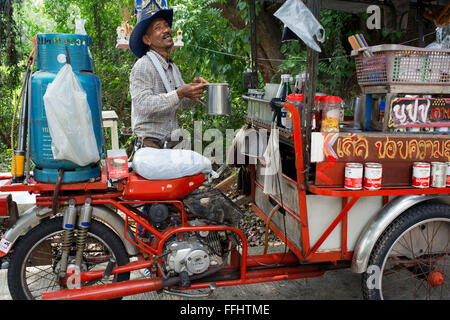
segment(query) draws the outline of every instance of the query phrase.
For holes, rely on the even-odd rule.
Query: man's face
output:
[[[147,29],[146,33],[142,39],[144,43],[150,46],[150,48],[157,49],[163,49],[167,50],[171,48],[174,44],[172,36],[171,37],[172,31],[169,25],[166,20],[161,18],[157,18],[151,23]]]

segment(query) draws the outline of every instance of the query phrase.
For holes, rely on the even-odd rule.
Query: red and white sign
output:
[[[127,178],[129,177],[128,158],[124,149],[118,150],[107,150],[107,161],[108,175],[109,179],[114,180]]]
[[[126,178],[129,176],[128,161],[127,157],[120,156],[118,157],[114,157],[108,158],[108,168],[109,178],[112,179],[117,179]]]
[[[4,238],[3,237],[0,241],[0,251],[4,253],[5,254],[7,254],[10,250],[13,244],[13,243],[9,241]]]

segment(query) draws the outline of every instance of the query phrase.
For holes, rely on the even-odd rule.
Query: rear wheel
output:
[[[67,287],[59,285],[58,278],[58,269],[60,265],[61,253],[63,239],[62,216],[42,222],[30,231],[17,243],[11,256],[8,272],[8,286],[13,299],[24,300],[41,299],[42,292],[62,289]],[[83,254],[81,271],[105,269],[107,264],[111,257],[115,258],[116,266],[128,264],[129,259],[122,241],[111,229],[98,221],[92,220],[88,232]],[[129,280],[130,273],[125,273],[114,276],[110,276],[107,280],[100,278],[93,282],[80,284],[87,285],[109,283]],[[75,231],[69,258],[69,263],[74,260],[77,232]]]
[[[370,256],[368,270],[362,277],[362,291],[365,299],[424,299],[428,300],[437,299],[450,299],[449,278],[449,247],[450,225],[450,206],[443,204],[434,203],[421,205],[408,210],[391,223],[378,240]]]

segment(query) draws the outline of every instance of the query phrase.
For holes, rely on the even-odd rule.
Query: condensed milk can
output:
[[[345,175],[344,186],[346,189],[353,190],[358,190],[362,189],[363,173],[363,165],[360,163],[347,163],[345,166]]]
[[[413,164],[412,185],[413,187],[420,188],[429,188],[430,184],[430,165],[429,163],[421,162],[414,162]]]
[[[368,189],[369,190],[377,190],[381,189],[382,175],[382,164],[378,163],[367,163],[365,164],[364,175],[364,188]]]

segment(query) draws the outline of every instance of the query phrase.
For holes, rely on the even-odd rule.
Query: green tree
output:
[[[14,1],[10,0],[0,1],[0,155],[1,163],[8,162],[10,150],[12,148],[10,139],[12,126],[17,120],[13,119],[14,113],[14,107],[18,99],[18,88],[21,76],[21,64],[20,64],[22,52],[20,50],[20,43],[17,34],[17,27],[13,18],[14,8]],[[6,169],[1,166],[0,170]]]
[[[102,106],[104,110],[115,110],[119,117],[119,127],[130,129],[131,103],[129,93],[129,74],[136,60],[129,50],[116,49],[116,29],[122,22],[122,9],[132,15],[134,0],[1,0],[0,5],[0,108],[2,120],[0,124],[0,153],[10,148],[10,134],[15,103],[20,89],[20,80],[27,56],[33,47],[31,40],[39,32],[73,33],[76,18],[86,18],[86,31],[94,39],[91,51],[95,66],[95,72],[102,82]],[[250,29],[248,0],[170,0],[170,5],[174,8],[175,16],[173,28],[174,33],[180,28],[183,32],[184,47],[173,51],[172,56],[181,70],[185,81],[190,82],[196,76],[200,75],[212,82],[228,82],[232,90],[233,116],[208,116],[201,104],[190,110],[179,110],[179,124],[192,132],[195,119],[203,121],[203,128],[236,129],[243,125],[246,114],[246,103],[239,98],[244,92],[242,85],[242,73],[248,68],[250,61]],[[347,98],[358,92],[353,58],[349,56],[351,49],[346,38],[351,34],[363,32],[370,43],[389,43],[415,36],[365,30],[365,16],[327,10],[321,10],[320,21],[326,32],[326,40],[321,46],[322,52],[319,56],[318,90]],[[282,3],[263,1],[256,1],[257,64],[261,89],[266,82],[278,82],[280,73],[298,74],[306,68],[306,46],[300,41],[281,42],[283,24],[272,15]],[[134,139],[130,134],[121,134],[120,144],[131,149]],[[136,24],[136,16],[129,20],[131,26]]]
[[[230,22],[222,16],[222,10],[210,6],[211,1],[197,0],[186,1],[182,0],[175,0],[174,5],[174,21],[173,30],[176,31],[180,28],[183,32],[184,48],[176,49],[174,57],[182,72],[185,82],[191,82],[195,76],[202,76],[210,82],[218,83],[227,82],[232,89],[232,116],[207,116],[203,106],[198,105],[192,110],[186,110],[180,114],[180,125],[192,133],[194,121],[203,121],[203,129],[216,128],[225,133],[225,130],[239,128],[243,124],[246,112],[245,104],[238,98],[243,94],[242,81],[242,75],[249,63],[250,48],[247,41],[240,40],[247,38],[246,30],[235,30]]]

